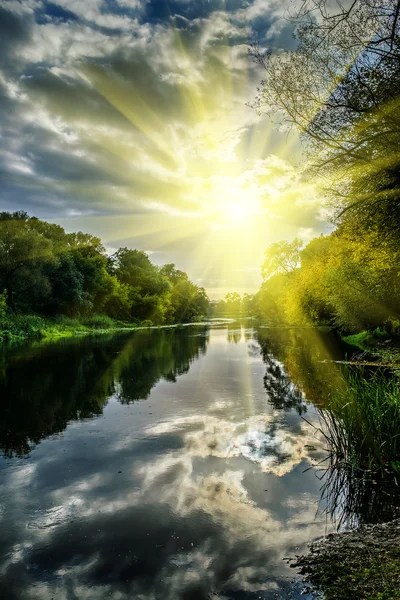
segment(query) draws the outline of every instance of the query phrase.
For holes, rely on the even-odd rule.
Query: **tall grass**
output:
[[[337,461],[343,465],[351,468],[374,472],[400,471],[400,388],[399,381],[395,376],[389,377],[381,371],[367,377],[363,371],[348,371],[346,375],[346,384],[332,395],[328,407],[321,411],[322,425],[321,430],[328,442]]]
[[[35,315],[22,315],[9,313],[0,316],[0,344],[4,342],[22,342],[33,340],[63,337],[69,337],[73,335],[81,335],[90,332],[96,332],[121,329],[131,329],[135,327],[136,323],[125,323],[116,321],[105,315],[97,314],[73,318],[67,317],[62,315],[50,318],[46,318]]]

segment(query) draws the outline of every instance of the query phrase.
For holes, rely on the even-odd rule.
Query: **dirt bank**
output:
[[[389,523],[373,525],[366,525],[352,531],[329,535],[322,540],[316,542],[311,545],[309,554],[298,558],[290,565],[298,570],[314,588],[323,592],[325,600],[400,600],[400,518]]]

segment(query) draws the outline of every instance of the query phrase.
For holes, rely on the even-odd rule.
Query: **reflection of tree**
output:
[[[294,408],[301,416],[307,409],[302,392],[291,380],[281,363],[275,359],[273,354],[263,353],[263,359],[266,365],[266,373],[264,377],[264,385],[270,401],[276,409],[283,409],[288,410]]]
[[[234,343],[236,344],[240,342],[242,337],[242,332],[241,325],[236,321],[227,324],[227,339],[228,343]]]
[[[41,439],[65,429],[70,420],[89,418],[101,414],[109,397],[117,391],[120,401],[127,402],[147,398],[152,388],[161,377],[172,382],[179,375],[188,371],[191,363],[199,354],[205,352],[207,341],[206,335],[194,335],[190,328],[182,330],[138,331],[128,338],[124,335],[111,338],[84,339],[33,347],[3,355],[0,377],[0,448],[7,456],[27,454],[33,444],[39,443]]]
[[[258,329],[257,334],[257,340],[261,347],[263,359],[268,365],[271,361],[271,356],[282,363],[286,375],[298,390],[302,391],[307,399],[312,401],[316,404],[323,404],[329,396],[330,390],[337,389],[343,380],[340,366],[332,361],[343,359],[346,348],[337,335],[329,331],[324,332],[314,329],[284,329],[272,328],[270,329]]]
[[[188,372],[190,365],[200,354],[205,352],[208,339],[204,334],[198,335],[193,335],[193,330],[186,328],[181,330],[173,329],[167,329],[155,331],[141,331],[131,337],[119,356],[116,366],[118,383],[118,398],[123,403],[128,403],[133,401],[147,398],[152,388],[160,378],[174,382],[178,376]]]

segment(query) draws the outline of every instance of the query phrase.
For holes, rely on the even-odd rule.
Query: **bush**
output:
[[[52,319],[52,324],[53,322],[56,326],[67,327],[79,327],[81,324],[79,320],[80,319],[68,317],[64,315],[58,315],[53,318]]]
[[[140,326],[143,327],[151,327],[153,326],[153,322],[149,319],[144,319],[146,320],[141,321]]]
[[[0,338],[2,341],[30,339],[38,339],[43,337],[43,331],[45,327],[45,321],[41,317],[34,315],[23,315],[7,314],[0,319]]]
[[[83,318],[81,321],[82,324],[88,327],[98,329],[109,329],[115,327],[115,323],[113,319],[105,315],[94,314],[94,315]]]
[[[385,330],[388,334],[396,337],[400,337],[400,319],[394,317],[390,317],[385,321],[384,326]]]

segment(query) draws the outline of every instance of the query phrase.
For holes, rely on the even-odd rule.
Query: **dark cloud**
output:
[[[32,41],[34,21],[33,14],[31,13],[16,14],[0,5],[0,67],[4,72],[13,74],[18,67],[18,51],[22,48],[28,46]]]
[[[231,13],[247,7],[252,3],[248,0],[181,0],[169,2],[165,0],[150,0],[146,6],[146,16],[148,19],[161,20],[166,20],[171,17],[182,16],[190,20],[197,18],[208,18],[213,12],[224,11]]]
[[[45,23],[50,20],[54,20],[63,22],[74,21],[78,20],[77,15],[73,12],[66,9],[52,2],[45,1],[44,6],[43,12],[38,14],[38,21]]]

